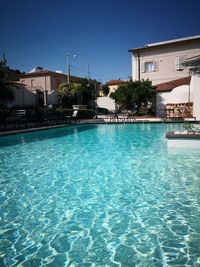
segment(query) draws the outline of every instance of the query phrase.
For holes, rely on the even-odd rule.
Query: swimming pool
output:
[[[46,266],[112,266],[137,266],[141,267],[150,266],[200,266],[200,152],[193,150],[187,151],[179,150],[167,151],[165,132],[171,130],[177,130],[182,126],[173,124],[119,124],[117,125],[85,125],[10,136],[0,138],[0,202],[1,206],[0,223],[0,266],[29,266],[33,267]]]

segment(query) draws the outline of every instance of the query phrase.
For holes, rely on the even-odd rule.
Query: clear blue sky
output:
[[[45,69],[67,71],[67,51],[71,56],[72,74],[87,77],[87,62],[83,58],[87,59],[89,63],[92,78],[100,79],[104,82],[113,79],[127,79],[131,73],[131,56],[127,49],[142,46],[147,43],[162,41],[170,39],[192,36],[200,34],[200,1],[196,0],[185,1],[181,0],[150,1],[128,0],[35,0],[0,0],[0,8],[1,12],[0,23],[1,27],[0,42],[0,58],[5,51],[8,65],[12,68],[27,72],[37,66],[41,66]],[[81,57],[72,58],[73,53]]]

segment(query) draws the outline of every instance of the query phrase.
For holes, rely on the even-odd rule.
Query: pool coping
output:
[[[192,149],[199,150],[200,148],[200,133],[194,133],[176,132],[167,132],[166,134],[167,144],[167,148],[170,149]]]
[[[171,132],[167,132],[166,134],[166,138],[169,139],[178,139],[197,140],[199,139],[200,141],[200,133],[183,133]]]

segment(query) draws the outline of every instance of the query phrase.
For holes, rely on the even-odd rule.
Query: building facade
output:
[[[109,90],[109,94],[107,95],[110,95],[113,91],[114,93],[116,89],[121,85],[127,84],[125,83],[127,82],[122,80],[118,79],[120,80],[111,80],[106,83],[107,87],[108,85]]]
[[[58,88],[61,83],[63,83],[67,82],[67,75],[63,74],[64,73],[55,72],[47,70],[40,69],[36,69],[33,71],[20,75],[19,80],[20,83],[30,92],[35,95],[39,93],[43,96],[42,98],[44,106],[49,105],[53,105],[58,104],[58,98],[57,94]],[[81,79],[79,78],[74,76],[70,76],[70,81],[72,82],[76,82]],[[28,103],[31,102],[27,99],[24,99],[24,103]],[[33,105],[38,103],[32,103]]]
[[[136,80],[147,79],[151,80],[153,85],[164,83],[170,81],[189,76],[190,75],[189,68],[184,66],[184,62],[187,58],[191,58],[200,55],[200,35],[195,36],[167,41],[155,43],[147,44],[144,47],[131,49],[128,51],[132,53],[132,81]]]

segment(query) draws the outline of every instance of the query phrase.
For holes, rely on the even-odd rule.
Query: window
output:
[[[176,57],[175,60],[175,70],[183,70],[184,68],[184,66],[182,65],[185,59],[183,56],[179,56],[181,57]]]
[[[154,71],[154,63],[152,62],[145,62],[145,72],[150,72]]]
[[[150,61],[142,63],[141,64],[141,72],[151,72],[158,71],[158,61]]]

